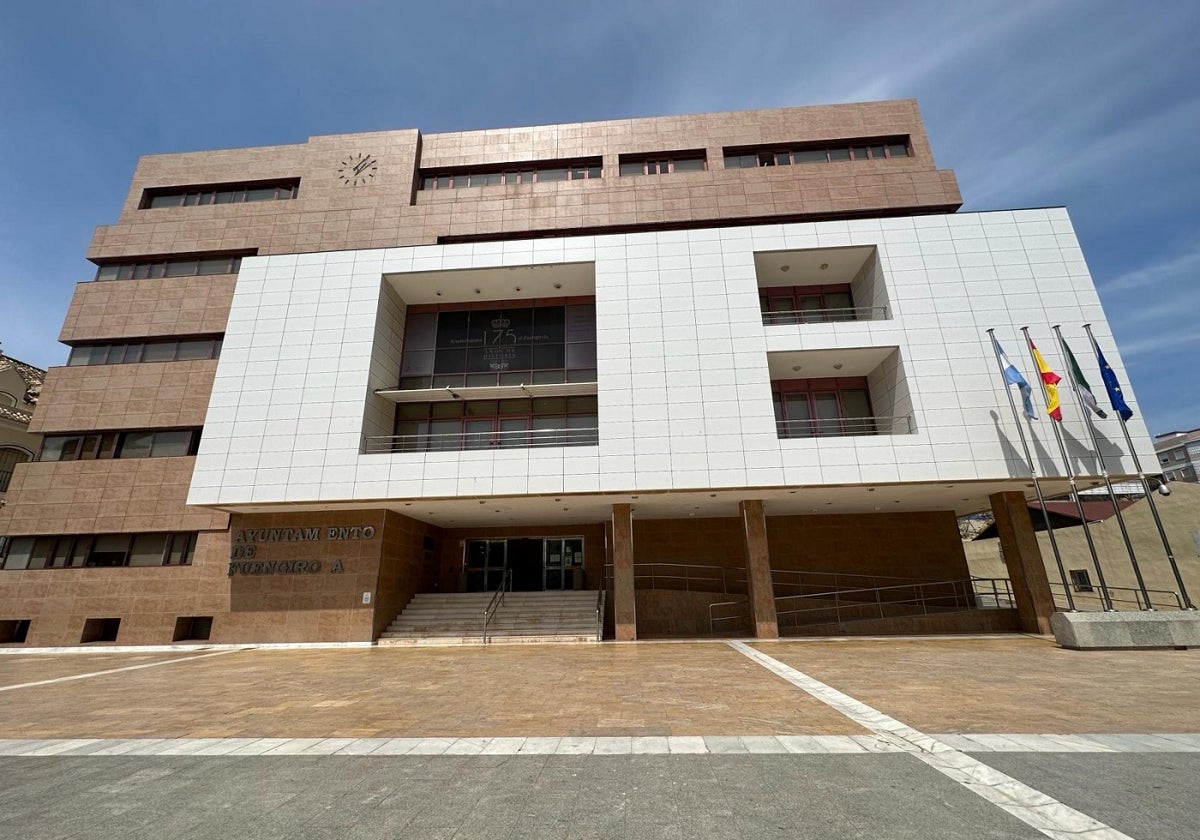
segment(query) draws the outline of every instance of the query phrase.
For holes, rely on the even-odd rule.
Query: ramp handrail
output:
[[[490,621],[503,602],[505,592],[511,582],[511,568],[504,571],[500,585],[494,593],[483,613],[483,625],[482,638],[483,644],[488,644],[488,629]]]
[[[602,587],[598,593],[596,612],[596,641],[599,642],[603,640],[603,622],[604,616],[605,594],[606,590]]]
[[[1008,609],[1013,601],[1010,579],[1004,578],[972,578],[963,580],[925,581],[898,585],[847,589],[837,588],[822,592],[775,597],[776,619],[804,614],[832,611],[834,623],[842,623],[843,611],[870,609],[879,615],[857,616],[853,619],[885,618],[885,607],[920,606],[922,615],[929,615],[931,608],[936,612],[958,611],[970,609]],[[709,608],[710,635],[715,635],[717,623],[742,619],[743,615],[714,616],[714,609],[748,604],[748,600],[713,603]],[[807,600],[833,601],[820,606],[780,609],[780,605]],[[903,597],[905,592],[911,592],[911,597]]]

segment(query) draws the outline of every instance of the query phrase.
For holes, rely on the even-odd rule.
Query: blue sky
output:
[[[967,210],[1064,205],[1068,206],[1152,433],[1200,425],[1200,162],[1200,49],[1200,2],[1033,2],[835,3],[679,2],[527,3],[275,2],[264,0],[54,2],[0,4],[0,334],[6,352],[40,366],[62,364],[67,350],[55,340],[75,283],[94,273],[83,256],[95,225],[116,221],[138,154],[296,142],[317,134],[408,128],[427,132],[652,115],[912,97],[919,99],[938,164],[956,170]]]

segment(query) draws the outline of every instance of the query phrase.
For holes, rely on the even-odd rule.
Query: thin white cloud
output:
[[[1190,251],[1180,255],[1129,271],[1111,280],[1099,284],[1100,291],[1106,295],[1149,289],[1150,287],[1171,286],[1182,288],[1186,285],[1191,285],[1200,274],[1200,242]],[[1179,304],[1175,303],[1175,311],[1179,312]]]

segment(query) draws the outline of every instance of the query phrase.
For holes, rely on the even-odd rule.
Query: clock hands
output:
[[[357,175],[361,174],[363,170],[375,163],[374,159],[366,156],[358,165],[354,167],[354,173]]]

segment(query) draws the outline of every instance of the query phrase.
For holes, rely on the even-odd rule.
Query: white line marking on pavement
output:
[[[32,687],[55,684],[101,676],[116,673],[136,670],[224,655],[237,652],[243,649],[234,649],[207,653],[195,656],[183,657],[86,673],[6,686],[0,686],[0,692]]]
[[[835,710],[878,735],[979,796],[1004,810],[1054,840],[1085,838],[1089,840],[1133,840],[1126,835],[993,768],[931,736],[927,735],[741,642],[733,641],[731,647]]]

